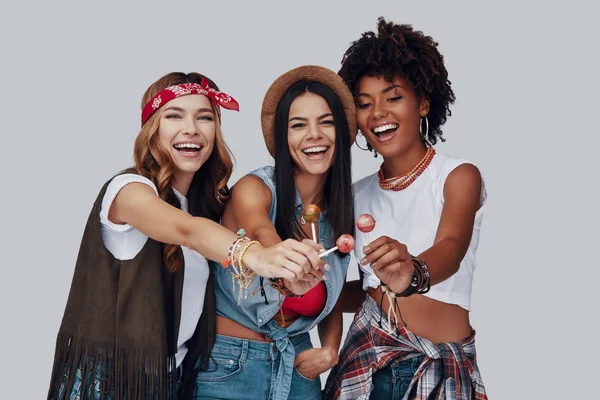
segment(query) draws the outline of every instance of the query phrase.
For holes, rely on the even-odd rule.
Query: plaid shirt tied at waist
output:
[[[380,307],[370,296],[366,296],[361,309],[356,315],[340,355],[340,362],[330,372],[324,392],[324,399],[355,400],[368,399],[373,388],[372,376],[375,371],[385,368],[393,362],[399,362],[423,355],[425,357],[411,381],[408,389],[402,400],[488,400],[476,361],[475,342],[475,331],[467,338],[460,343],[443,343],[437,346],[428,340],[414,334],[404,327],[394,328],[388,331],[388,321]]]

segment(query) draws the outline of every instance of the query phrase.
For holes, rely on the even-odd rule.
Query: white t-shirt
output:
[[[404,243],[411,254],[418,255],[432,246],[434,242],[444,203],[443,189],[447,177],[454,169],[466,161],[436,153],[428,167],[411,185],[400,191],[385,190],[380,187],[377,173],[364,178],[354,184],[354,204],[356,217],[366,213],[372,215],[376,222],[374,230],[369,233],[356,232],[355,256],[358,261],[364,257],[362,249],[365,245],[379,237],[384,235]],[[423,295],[446,303],[455,304],[469,311],[473,276],[476,265],[476,252],[478,245],[486,194],[485,186],[482,186],[480,207],[476,214],[471,242],[456,274],[432,287],[429,292]],[[363,266],[359,265],[364,274],[363,289],[379,287],[381,283],[369,265]]]
[[[209,272],[209,268],[206,258],[194,251],[182,246],[185,266],[184,273],[181,315],[176,357],[177,367],[181,364],[187,352],[185,342],[192,337],[203,310],[203,304]],[[117,176],[110,182],[104,195],[100,214],[102,238],[106,247],[114,257],[120,260],[129,260],[135,257],[141,250],[149,238],[129,224],[115,224],[108,220],[108,215],[111,205],[118,193],[125,185],[135,182],[143,183],[153,188],[158,196],[158,191],[153,183],[146,178],[135,174],[123,174]],[[187,198],[173,188],[175,194],[179,200],[183,211],[188,212]]]

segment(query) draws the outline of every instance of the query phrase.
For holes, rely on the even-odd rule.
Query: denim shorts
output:
[[[211,357],[207,371],[200,372],[197,377],[197,399],[207,399],[238,400],[249,399],[253,400],[270,399],[273,394],[273,387],[280,360],[280,355],[274,343],[256,341],[225,336],[217,335],[216,341],[211,353]],[[293,400],[301,400],[322,399],[320,378],[310,379],[303,377],[295,367],[292,374],[291,387],[288,399]],[[305,333],[292,338],[291,341],[297,354],[312,347],[309,334]]]
[[[396,363],[392,363],[386,367],[374,373],[372,378],[372,382],[374,387],[370,397],[372,399],[402,399],[407,390],[412,379],[424,358],[423,356],[400,361]]]

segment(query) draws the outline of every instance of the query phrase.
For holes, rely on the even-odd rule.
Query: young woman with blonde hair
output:
[[[232,161],[220,128],[221,107],[238,110],[237,101],[220,91],[213,81],[198,73],[170,73],[153,83],[144,94],[142,102],[142,126],[134,146],[135,166],[116,175],[104,185],[94,205],[85,228],[68,300],[57,340],[55,358],[48,398],[172,399],[179,388],[181,398],[191,398],[195,389],[195,376],[187,383],[195,366],[206,365],[215,335],[215,304],[213,283],[207,259],[220,261],[227,260],[240,272],[247,274],[255,272],[266,277],[283,277],[294,281],[323,275],[312,266],[319,267],[318,247],[292,240],[267,248],[248,238],[233,233],[217,223],[229,194],[227,183],[232,171]]]

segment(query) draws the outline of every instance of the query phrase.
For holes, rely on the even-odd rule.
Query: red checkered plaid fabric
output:
[[[403,400],[487,400],[486,392],[477,365],[473,331],[471,336],[460,343],[445,343],[435,346],[431,341],[415,335],[404,327],[392,327],[393,333],[389,333],[387,316],[370,296],[366,296],[361,309],[355,317],[340,355],[340,362],[330,372],[324,391],[324,399],[354,400],[368,399],[373,388],[372,377],[374,372],[386,367],[392,362],[405,360],[424,355],[424,359],[412,380]]]

